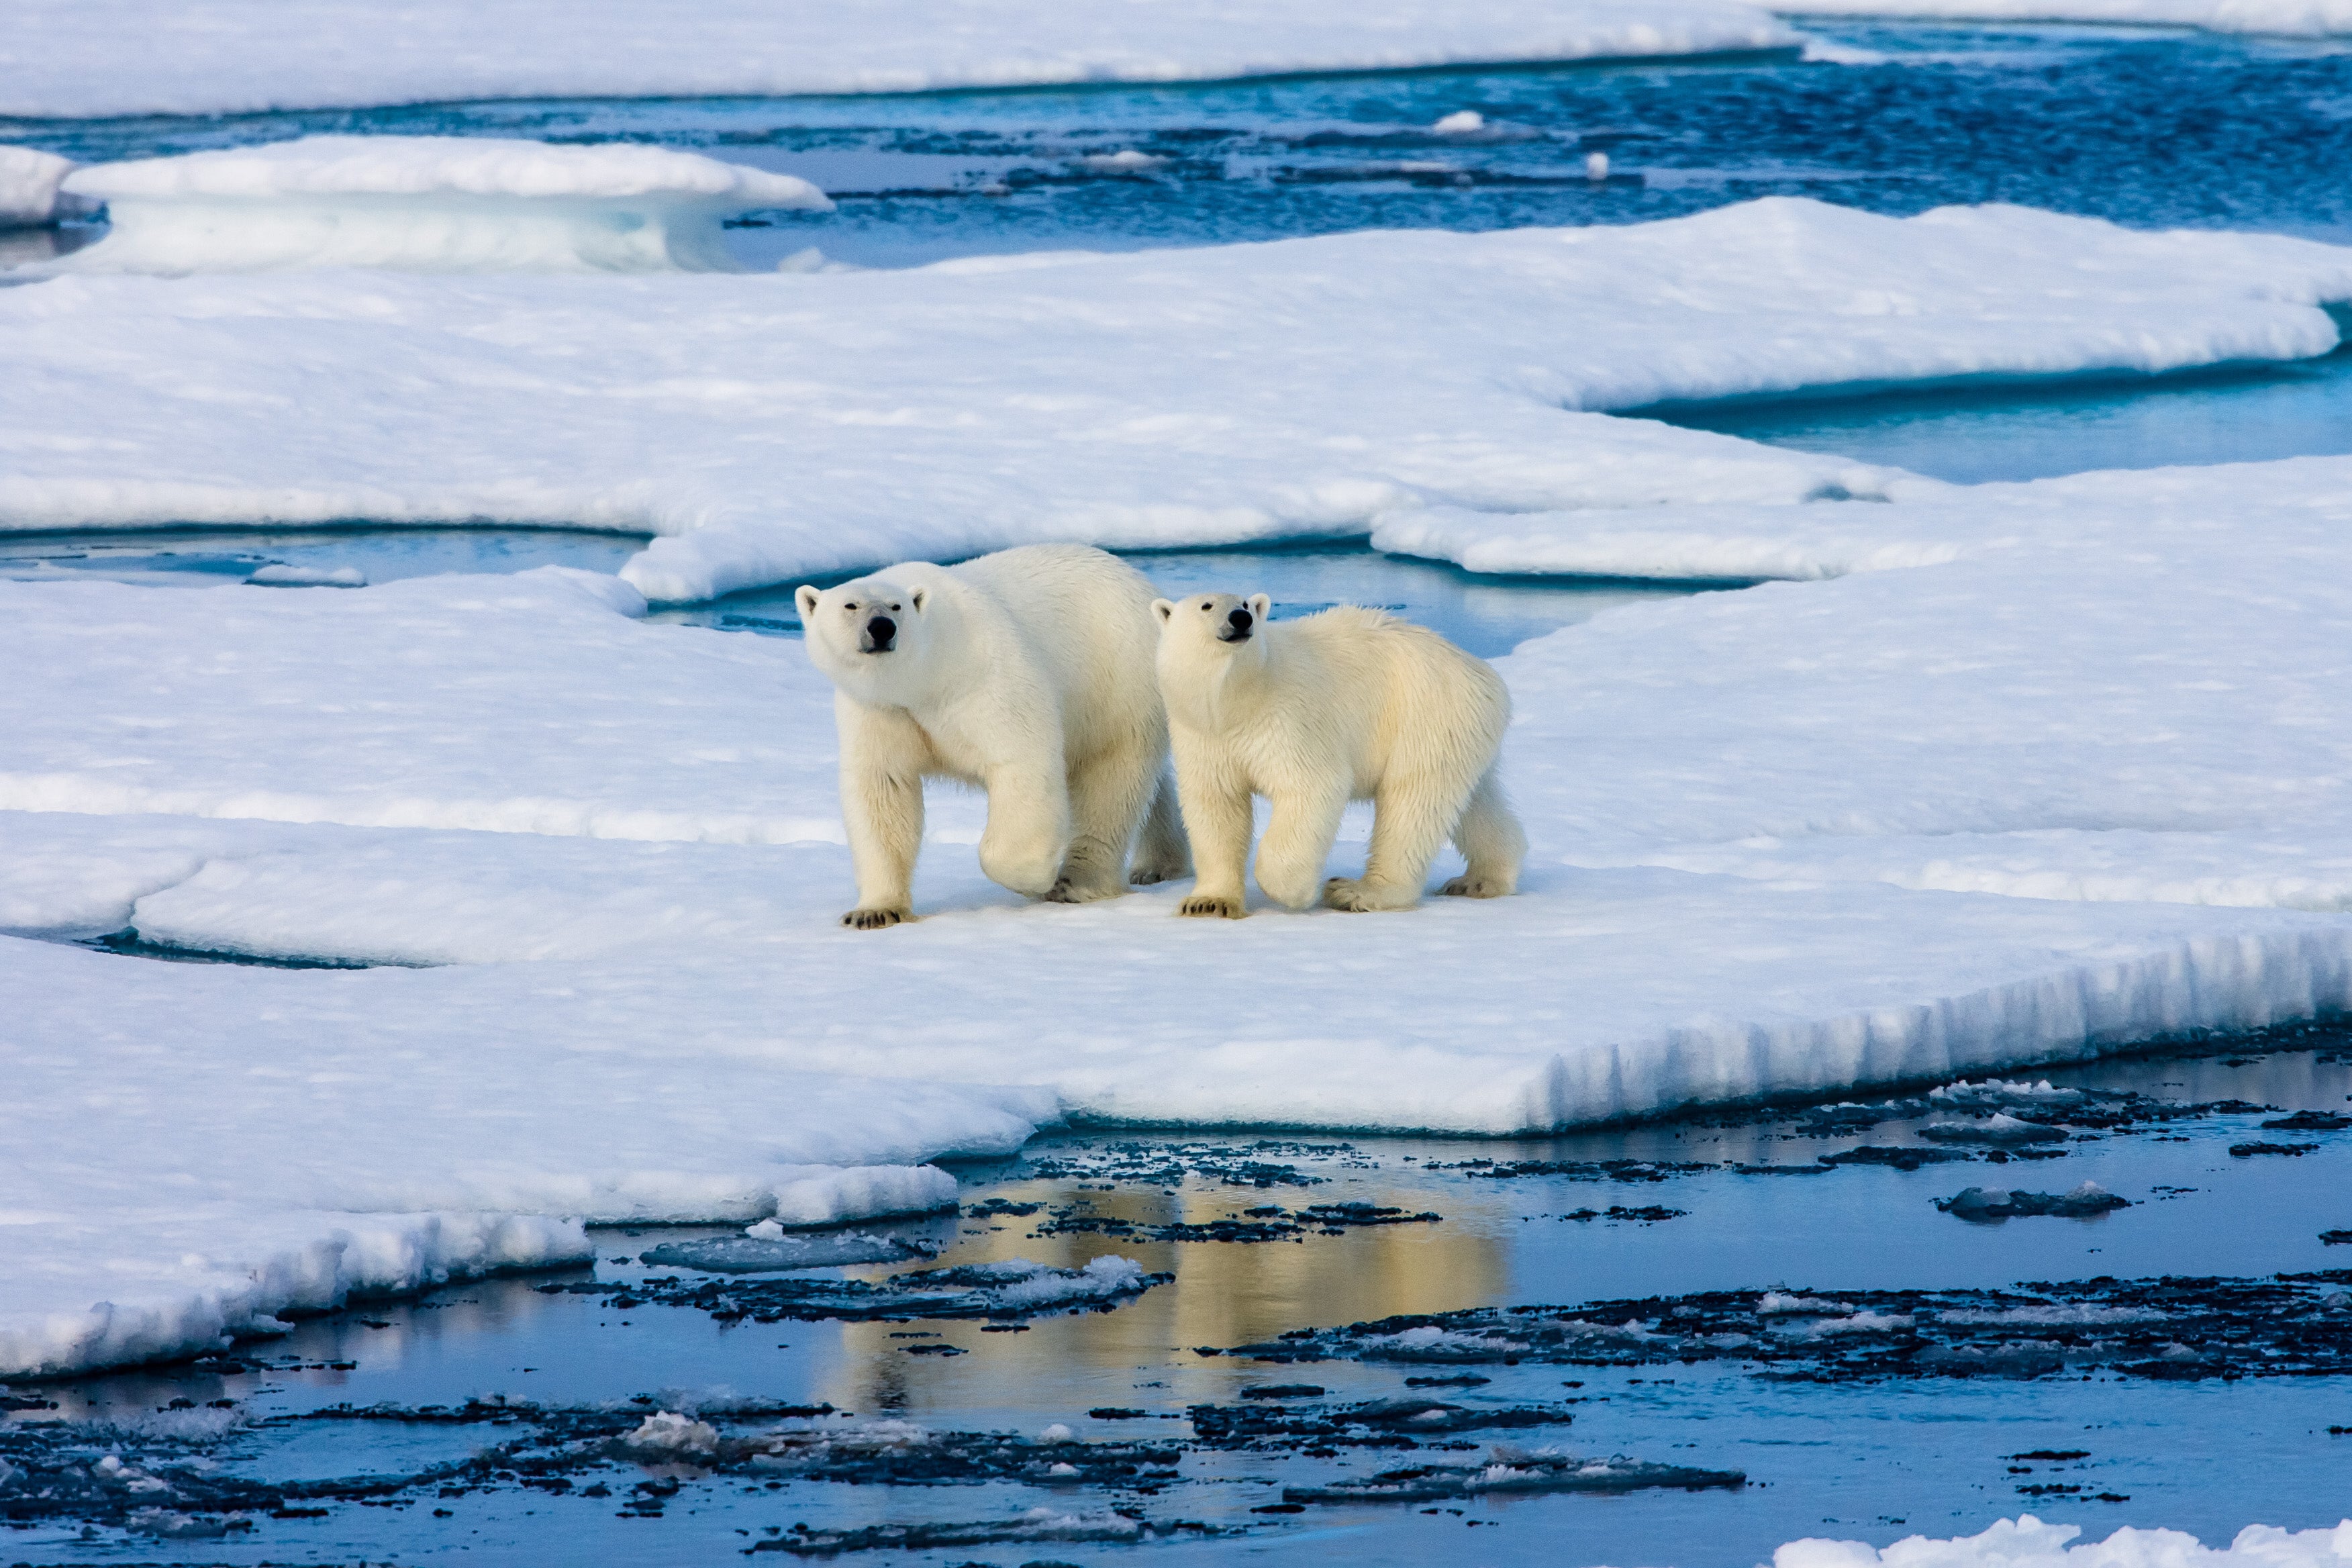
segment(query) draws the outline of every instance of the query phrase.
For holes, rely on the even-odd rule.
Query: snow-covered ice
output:
[[[59,191],[62,182],[76,166],[69,159],[27,147],[0,144],[0,228],[47,225],[59,216]]]
[[[721,240],[720,220],[750,209],[829,210],[831,202],[808,181],[687,153],[630,144],[580,146],[488,138],[341,135],[84,167],[65,177],[68,195],[105,207],[112,227],[103,239],[54,265],[68,271],[180,273],[308,267],[394,268],[434,271],[723,271],[736,269]]]
[[[685,602],[805,574],[1066,537],[1134,547],[1368,531],[1426,506],[1523,512],[1591,507],[1599,527],[1674,504],[1927,493],[1940,487],[1880,468],[1585,411],[1830,385],[2153,371],[2322,353],[2338,340],[2323,301],[2352,299],[2352,250],[2281,237],[2134,231],[2017,208],[1947,209],[1904,220],[1780,198],[1645,226],[1471,234],[1380,232],[1189,251],[977,258],[908,271],[699,279],[442,279],[335,273],[158,281],[87,276],[0,292],[0,349],[15,370],[0,390],[0,528],[329,521],[562,522],[663,534],[625,574],[653,600]],[[1807,510],[1840,535],[1890,522]],[[1832,542],[1779,553],[1840,562]]]
[[[805,0],[705,0],[689,26],[647,25],[646,10],[627,0],[416,0],[395,10],[309,0],[291,10],[280,0],[12,0],[8,28],[0,37],[0,117],[216,113],[514,98],[682,97],[916,91],[955,88],[1219,79],[1270,74],[1696,54],[1795,47],[1799,36],[1758,6],[1721,0],[1489,0],[1472,7],[1429,0],[865,0],[852,7]]]
[[[26,670],[0,737],[2,1111],[44,1134],[0,1152],[0,1368],[80,1367],[188,1350],[345,1293],[585,1254],[583,1222],[657,1218],[812,1225],[931,1205],[950,1190],[933,1157],[1010,1147],[1053,1117],[1504,1132],[1758,1097],[2003,1070],[2188,1029],[2252,1027],[2352,1005],[2351,458],[1960,488],[1589,410],[1790,385],[2168,366],[2317,353],[2336,337],[2320,301],[2352,297],[2347,252],[2285,238],[2158,234],[2000,209],[1899,220],[1779,201],[1633,229],[1365,236],[1217,250],[755,279],[61,278],[0,292],[0,503],[12,522],[519,517],[672,530],[623,580],[560,569],[305,593],[236,584],[167,595],[109,582],[0,584],[0,667]],[[940,800],[910,926],[875,936],[835,925],[851,889],[835,796],[831,690],[794,644],[646,622],[646,599],[1051,536],[1137,544],[1372,530],[1391,546],[1517,567],[1803,578],[1610,613],[1503,658],[1518,711],[1505,765],[1535,848],[1522,897],[1391,916],[1175,921],[1172,888],[1090,907],[1024,907],[976,871],[977,801]],[[184,949],[387,964],[343,973],[155,963],[56,943],[124,930]]]
[[[2310,37],[2352,34],[2352,0],[1808,0],[1784,8],[1808,16],[1845,16],[2013,22],[2071,22],[2127,26],[2188,26],[2220,32]]]
[[[1857,1542],[1810,1538],[1782,1544],[1774,1554],[1772,1568],[2340,1568],[2352,1562],[2352,1518],[2334,1527],[2296,1531],[2265,1525],[2249,1525],[2224,1547],[2210,1547],[2183,1531],[2125,1527],[2096,1542],[2075,1543],[2081,1526],[2047,1524],[2031,1514],[1998,1521],[1979,1535],[1947,1539],[1910,1536],[1880,1550]]]

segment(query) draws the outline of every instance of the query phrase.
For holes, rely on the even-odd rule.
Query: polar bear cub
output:
[[[1284,624],[1270,623],[1268,596],[1213,594],[1153,603],[1161,625],[1157,670],[1171,724],[1181,807],[1200,877],[1181,914],[1241,918],[1255,794],[1270,797],[1271,821],[1257,856],[1256,882],[1270,898],[1296,910],[1317,900],[1345,910],[1403,910],[1419,902],[1433,857],[1450,836],[1467,859],[1466,873],[1445,883],[1444,893],[1485,898],[1513,894],[1527,845],[1497,778],[1497,755],[1510,712],[1507,690],[1494,668],[1429,630],[1374,610],[1344,605]],[[1373,800],[1375,821],[1363,878],[1323,879],[1323,869],[1348,801]]]
[[[1131,879],[1144,884],[1182,876],[1190,866],[1167,773],[1167,728],[1156,679],[1151,584],[1111,554],[1081,545],[1040,545],[1007,550],[950,567],[911,562],[823,592],[805,584],[795,592],[811,660],[835,681],[842,803],[859,898],[842,923],[867,931],[911,918],[911,878],[923,833],[923,780],[940,776],[982,788],[989,803],[979,862],[992,880],[1028,896],[1074,903],[1116,896],[1130,881],[1129,853],[1142,836]]]

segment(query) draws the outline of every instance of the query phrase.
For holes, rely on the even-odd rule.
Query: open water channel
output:
[[[1184,1562],[1750,1564],[1788,1538],[1966,1534],[2021,1510],[2085,1525],[2170,1524],[2220,1541],[2251,1520],[2310,1528],[2352,1510],[2352,1051],[2324,1030],[2200,1045],[1987,1089],[1503,1142],[1064,1129],[1000,1163],[958,1167],[962,1212],[764,1242],[730,1230],[605,1229],[593,1270],[465,1284],[417,1301],[367,1303],[193,1364],[0,1389],[0,1555],[26,1561],[697,1563],[751,1557],[912,1564]],[[841,201],[835,215],[758,215],[732,233],[746,266],[902,265],[983,251],[1250,241],[1370,226],[1636,222],[1775,193],[1908,213],[1949,201],[2011,200],[2145,226],[2235,226],[2352,237],[2352,49],[2167,30],[1832,24],[1832,55],[892,99],[495,104],[193,121],[0,123],[0,136],[95,160],[343,131],[649,140],[811,175]],[[2352,363],[2340,354],[2299,366],[2090,385],[1936,391],[1644,413],[1963,480],[2352,450]],[[367,579],[563,564],[613,571],[641,541],[564,531],[352,528],[16,537],[0,552],[8,576],[222,585],[272,565]],[[1269,591],[1294,614],[1339,600],[1387,605],[1488,655],[1613,605],[1713,585],[1486,579],[1328,541],[1280,551],[1160,552],[1136,561],[1172,594],[1214,584]],[[792,634],[789,597],[779,590],[661,613],[721,629]],[[1464,110],[1485,120],[1471,134],[1432,129]]]

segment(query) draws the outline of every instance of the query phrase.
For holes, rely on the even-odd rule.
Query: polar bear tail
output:
[[[1181,879],[1192,873],[1192,866],[1179,805],[1173,772],[1162,770],[1129,871],[1130,884],[1148,885]]]

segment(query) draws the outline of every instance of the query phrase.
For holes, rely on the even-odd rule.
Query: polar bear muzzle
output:
[[[887,616],[877,614],[867,620],[861,630],[860,651],[867,653],[887,653],[893,650],[898,632],[897,623]]]
[[[1219,640],[1229,643],[1246,641],[1251,636],[1255,619],[1250,610],[1244,607],[1235,607],[1227,616],[1225,624],[1217,633]]]

